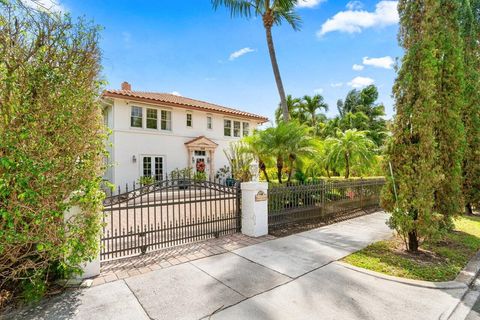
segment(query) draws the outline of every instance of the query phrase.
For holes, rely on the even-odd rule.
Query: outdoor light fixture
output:
[[[137,160],[135,155],[133,155],[132,158],[132,162],[135,163],[136,163]]]
[[[211,158],[207,157],[207,163],[210,163],[210,159]]]
[[[195,163],[195,159],[196,158],[192,157],[192,163]]]

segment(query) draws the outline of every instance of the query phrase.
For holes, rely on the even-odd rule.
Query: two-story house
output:
[[[133,91],[129,83],[123,82],[121,90],[106,90],[102,95],[105,123],[111,130],[109,153],[109,166],[105,178],[116,185],[130,184],[145,175],[158,180],[165,179],[171,171],[177,168],[191,167],[194,171],[202,167],[208,178],[214,178],[218,169],[228,164],[224,151],[230,143],[250,134],[257,126],[267,121],[266,117],[206,102],[171,94],[137,91]]]

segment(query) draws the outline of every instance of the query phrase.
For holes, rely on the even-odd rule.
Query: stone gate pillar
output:
[[[241,184],[242,198],[242,214],[241,223],[242,221],[241,232],[246,235],[253,237],[260,237],[268,234],[268,182],[245,182]]]

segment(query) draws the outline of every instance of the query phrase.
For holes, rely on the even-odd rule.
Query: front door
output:
[[[194,172],[197,173],[205,173],[206,178],[208,179],[209,175],[209,168],[207,164],[207,160],[206,151],[202,151],[198,150],[199,151],[195,151],[194,155],[195,163]]]

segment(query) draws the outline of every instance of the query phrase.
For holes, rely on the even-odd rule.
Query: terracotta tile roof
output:
[[[221,113],[256,120],[263,123],[268,121],[268,118],[258,115],[206,102],[172,94],[124,90],[105,90],[102,95],[103,97],[122,98],[135,101],[151,103],[161,105],[166,105],[194,110],[199,110],[216,113]]]

